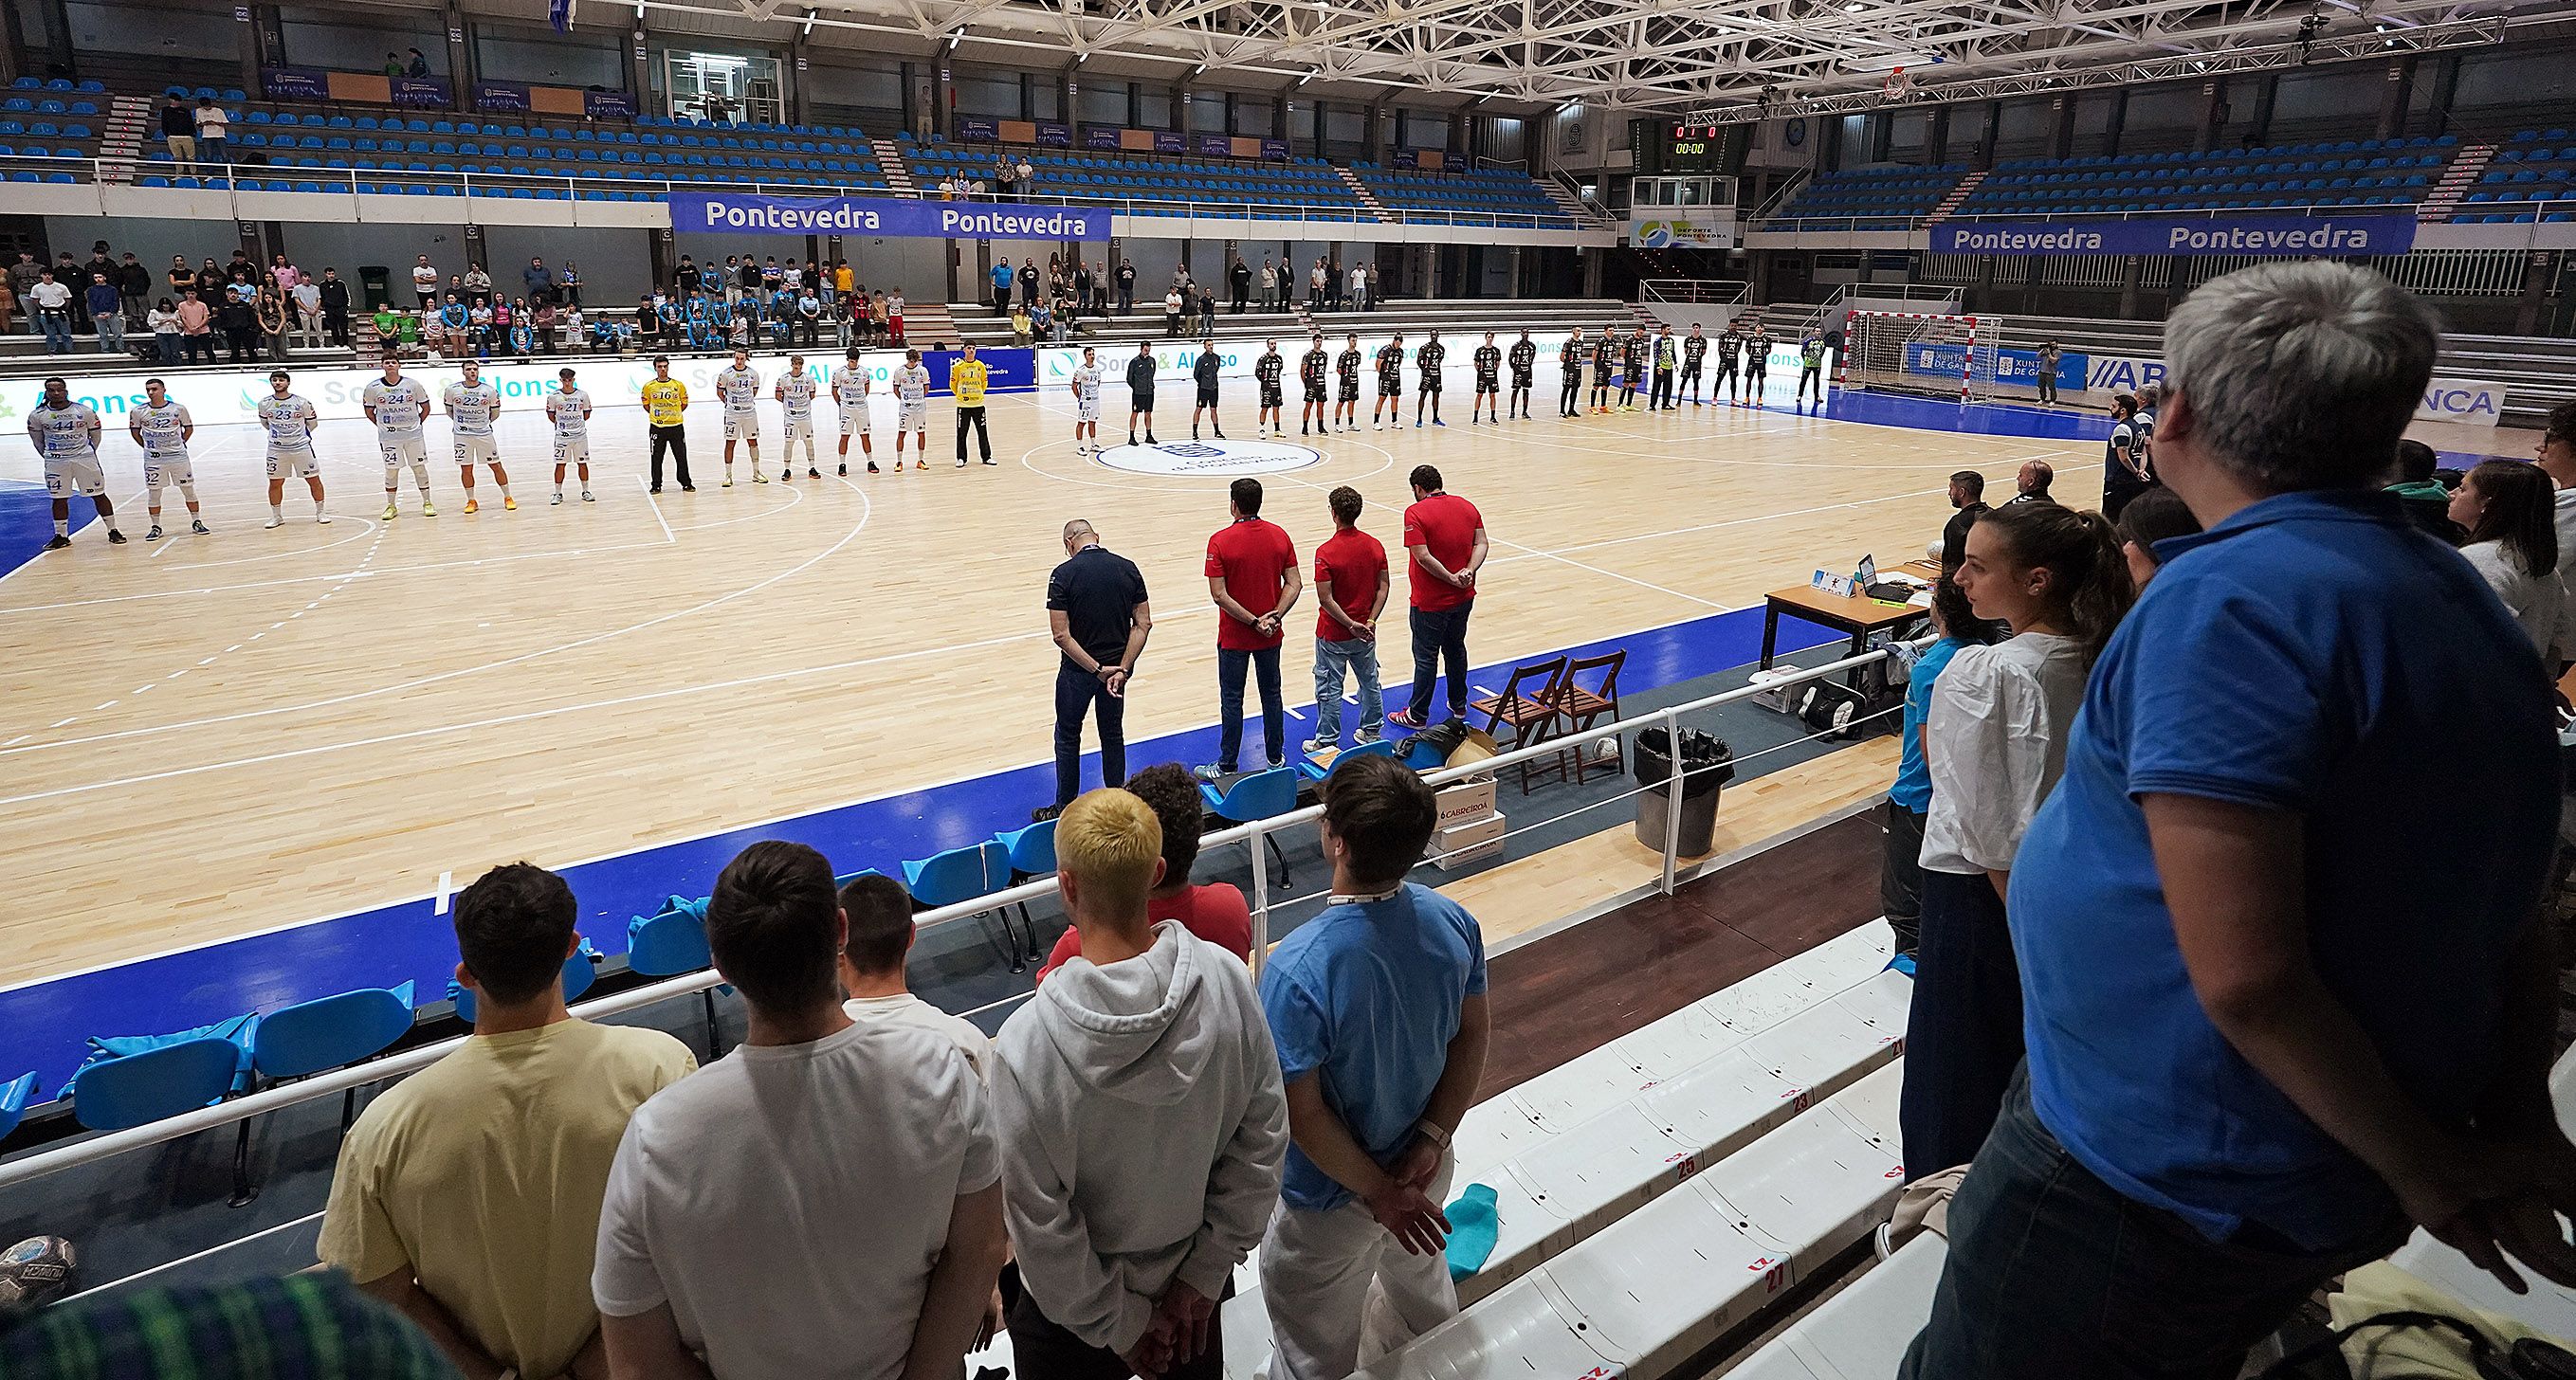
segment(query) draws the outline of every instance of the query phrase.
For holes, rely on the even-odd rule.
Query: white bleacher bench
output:
[[[1946,1256],[1946,1240],[1927,1230],[1762,1347],[1728,1374],[1728,1380],[1894,1380],[1906,1350],[1929,1316]]]
[[[1912,980],[1883,970],[1892,944],[1888,927],[1878,921],[1796,956],[1475,1107],[1457,1132],[1455,1188],[1482,1182],[1497,1191],[1498,1244],[1482,1269],[1460,1283],[1461,1305],[1474,1306],[1649,1203],[1715,1169],[1835,1093],[1858,1112],[1838,1117],[1838,1125],[1885,1126],[1884,1145],[1894,1146],[1895,1089],[1871,1074],[1888,1067],[1900,1050]],[[1246,1262],[1224,1320],[1229,1378],[1254,1380],[1263,1370],[1271,1345],[1254,1262]],[[1875,1131],[1847,1132],[1843,1138],[1867,1146]]]

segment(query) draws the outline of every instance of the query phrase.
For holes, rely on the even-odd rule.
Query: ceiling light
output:
[[[1941,59],[1935,54],[1920,52],[1896,52],[1846,57],[1840,64],[1844,69],[1857,72],[1883,72],[1899,67],[1911,68],[1938,64]]]
[[[810,36],[815,26],[818,10],[809,9],[809,13],[802,27],[801,36]]]
[[[1084,64],[1090,55],[1088,51],[1077,53],[1075,64],[1077,67]]]
[[[1857,15],[1864,11],[1865,5],[1858,0],[1852,0],[1852,3],[1847,3],[1843,8],[1845,13]]]
[[[1301,88],[1313,80],[1317,74],[1313,72],[1308,72],[1297,79],[1291,89]]]
[[[964,28],[960,27],[951,34],[949,48],[952,53],[959,47],[966,32]]]
[[[1202,61],[1197,64],[1192,74],[1194,76],[1204,74],[1209,65],[1206,61]]]

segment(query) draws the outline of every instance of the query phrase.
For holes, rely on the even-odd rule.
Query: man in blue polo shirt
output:
[[[2327,1278],[2393,1249],[2416,1223],[2503,1275],[2502,1249],[2550,1279],[2576,1280],[2576,1262],[2551,1211],[2576,1208],[2576,1151],[2557,1130],[2546,1094],[2557,968],[2536,914],[2559,814],[2546,676],[2527,641],[2463,559],[2413,528],[2379,487],[2431,370],[2437,333],[2430,312],[2380,276],[2311,260],[2246,269],[2196,288],[2165,327],[2170,388],[2156,437],[2158,467],[2209,530],[2157,544],[2163,567],[2097,662],[2068,750],[2066,774],[2024,841],[2007,900],[2024,987],[2028,1065],[1952,1205],[1950,1252],[1931,1318],[1901,1372],[1914,1380],[2235,1376],[2244,1354]]]
[[[1391,756],[1354,759],[1327,778],[1320,836],[1334,875],[1328,908],[1281,942],[1262,972],[1261,997],[1282,1065],[1292,1141],[1259,1264],[1276,1350],[1270,1380],[1335,1380],[1457,1314],[1444,1248],[1449,1224],[1441,1211],[1454,1166],[1449,1143],[1481,1080],[1489,1032],[1484,955],[1477,921],[1454,902],[1404,879],[1429,844],[1438,811],[1430,786]],[[1364,1336],[1362,1309],[1373,1293],[1383,1300]]]
[[[1037,819],[1052,818],[1080,794],[1081,725],[1087,713],[1096,719],[1101,745],[1102,785],[1115,787],[1125,781],[1124,694],[1151,631],[1152,621],[1146,586],[1135,563],[1106,549],[1087,520],[1068,521],[1061,534],[1068,558],[1051,572],[1047,594],[1051,638],[1061,653],[1057,683],[1054,740],[1056,791],[1053,806],[1037,811]]]

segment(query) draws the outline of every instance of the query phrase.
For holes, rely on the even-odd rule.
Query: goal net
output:
[[[1840,381],[1843,385],[1979,401],[1991,399],[1997,388],[2003,320],[1996,316],[1853,311],[1848,318]]]

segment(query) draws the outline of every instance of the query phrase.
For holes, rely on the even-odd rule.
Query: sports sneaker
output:
[[[1412,712],[1409,706],[1392,712],[1385,717],[1387,723],[1408,729],[1419,729],[1424,726],[1423,721]]]
[[[327,512],[317,512],[316,521],[317,525],[327,525],[333,520]],[[278,525],[275,522],[270,525]]]
[[[108,544],[115,545],[128,544],[128,539],[119,529],[110,528],[107,537]]]
[[[681,484],[681,492],[696,492],[693,484]]]
[[[43,550],[50,551],[68,549],[72,544],[67,535],[56,533],[46,544]],[[271,526],[279,525],[272,521]]]
[[[398,509],[394,504],[388,503],[382,512],[382,520],[389,521],[395,520],[398,516]]]
[[[1382,740],[1382,734],[1362,730],[1355,735],[1353,744],[1354,748],[1367,746]]]
[[[880,473],[879,467],[872,459],[866,463],[866,472],[870,474],[876,474]]]
[[[998,466],[998,462],[990,458],[983,458],[980,463],[985,466]]]
[[[821,478],[819,469],[809,465],[808,478],[817,479]]]
[[[752,482],[756,484],[764,484],[768,482],[764,474],[755,468],[752,472]]]
[[[1435,417],[1432,419],[1431,424],[1434,427],[1445,428],[1445,422]]]
[[[1203,764],[1193,768],[1194,775],[1203,781],[1216,782],[1226,776],[1236,774],[1235,769],[1223,767],[1216,764]]]
[[[1062,807],[1050,805],[1033,810],[1031,814],[1031,824],[1043,823],[1058,818],[1062,812]]]
[[[956,461],[956,467],[961,468],[967,468],[969,463],[965,458],[961,457]]]
[[[1160,444],[1149,429],[1146,433],[1145,440],[1145,444],[1150,446]]]
[[[581,501],[585,502],[596,502],[595,497],[591,491],[585,489],[580,492]]]
[[[1300,751],[1308,756],[1312,756],[1320,752],[1329,750],[1339,752],[1339,742],[1326,743],[1316,739],[1309,739],[1300,742]]]
[[[783,469],[780,477],[779,482],[784,483],[792,483],[794,478],[792,468],[787,469]]]
[[[916,458],[914,469],[918,472],[926,472],[927,468],[927,463],[926,458]]]
[[[204,535],[211,534],[209,528],[200,520],[191,519],[191,534]]]
[[[470,497],[465,503],[462,511],[468,516],[479,512],[479,500]]]
[[[1220,428],[1212,428],[1213,434],[1215,438],[1220,440],[1227,439]]]
[[[516,511],[518,507],[514,497],[505,496],[504,501],[504,507],[505,511]]]
[[[564,500],[563,494],[559,491],[552,493],[550,500],[550,506],[560,506]]]
[[[435,517],[437,513],[434,503],[424,497],[421,508],[421,515],[425,517]]]
[[[841,462],[837,468],[837,475],[840,477],[846,477],[849,472],[846,462]]]
[[[163,536],[163,530],[158,523],[151,525],[144,539],[148,542],[161,540]]]
[[[729,475],[721,482],[720,487],[733,487],[734,481]]]

